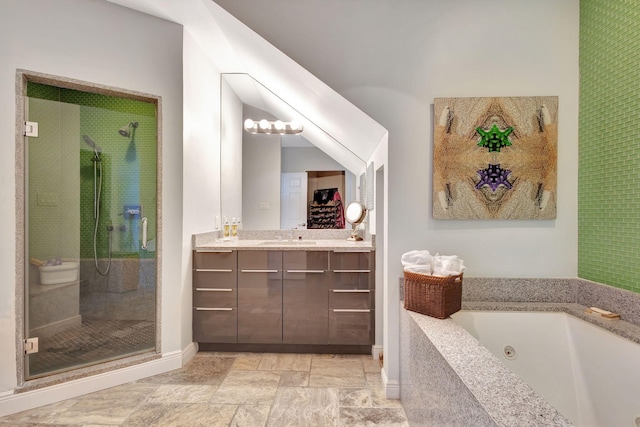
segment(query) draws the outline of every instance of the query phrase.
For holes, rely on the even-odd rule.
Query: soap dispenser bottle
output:
[[[231,236],[234,238],[238,237],[237,236],[237,229],[238,231],[236,219],[235,217],[232,218],[231,231]]]
[[[223,228],[223,234],[224,238],[228,238],[230,235],[230,226],[227,217],[225,217]]]

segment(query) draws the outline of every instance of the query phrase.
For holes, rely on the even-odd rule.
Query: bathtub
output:
[[[505,365],[576,426],[640,426],[640,345],[590,323],[563,312],[525,312],[467,311],[463,310],[451,316],[454,322],[461,326]]]

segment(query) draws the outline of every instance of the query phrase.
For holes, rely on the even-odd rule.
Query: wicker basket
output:
[[[446,318],[461,309],[462,285],[462,273],[455,276],[444,277],[432,276],[404,271],[404,308],[409,310],[441,319]]]

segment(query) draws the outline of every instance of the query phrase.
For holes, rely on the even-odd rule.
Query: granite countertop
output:
[[[290,239],[251,238],[247,239],[221,239],[217,233],[201,233],[193,236],[193,250],[200,250],[281,250],[285,251],[306,250],[319,250],[328,251],[333,250],[349,252],[371,251],[375,249],[373,242],[369,240],[359,241],[348,240],[345,238],[312,238],[306,237]]]

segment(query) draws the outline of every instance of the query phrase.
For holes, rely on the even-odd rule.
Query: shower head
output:
[[[103,150],[87,135],[83,135],[83,139],[85,143],[91,147],[94,150],[94,154],[95,153],[97,157],[99,155],[97,154]]]
[[[138,126],[138,122],[131,122],[126,125],[120,128],[118,131],[119,134],[124,137],[130,137],[132,132],[131,133],[130,129],[136,129]]]

